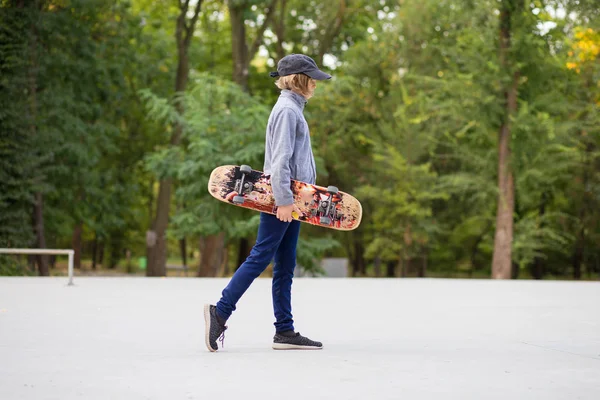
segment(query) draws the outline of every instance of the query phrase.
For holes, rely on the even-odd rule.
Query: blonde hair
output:
[[[286,89],[291,90],[300,94],[304,96],[304,97],[308,97],[312,95],[310,86],[311,78],[304,74],[292,74],[290,75],[282,76],[278,78],[275,84],[280,90]]]

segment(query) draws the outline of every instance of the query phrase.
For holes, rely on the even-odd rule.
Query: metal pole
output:
[[[70,250],[68,254],[68,269],[69,279],[68,286],[73,286],[73,280],[74,268],[73,264],[74,252],[73,250]]]

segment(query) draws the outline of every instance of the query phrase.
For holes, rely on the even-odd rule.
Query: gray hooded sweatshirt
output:
[[[284,89],[272,110],[267,124],[266,135],[264,171],[266,175],[270,175],[276,206],[283,206],[293,204],[293,194],[291,190],[291,178],[312,184],[316,183],[316,169],[311,144],[308,125],[303,114],[304,107],[307,101],[303,96],[289,90]]]

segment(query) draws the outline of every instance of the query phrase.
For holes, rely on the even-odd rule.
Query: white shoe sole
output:
[[[210,305],[205,303],[204,308],[205,330],[205,342],[206,346],[210,352],[214,352],[218,351],[214,349],[210,346],[209,338],[210,334],[210,322],[211,318],[210,313]]]
[[[273,343],[272,348],[276,350],[320,350],[324,347],[306,346],[296,345],[292,344],[278,343]]]

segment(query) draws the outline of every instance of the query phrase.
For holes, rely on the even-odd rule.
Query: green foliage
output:
[[[169,0],[70,0],[55,2],[0,1],[0,246],[34,246],[32,216],[34,193],[42,193],[48,247],[70,247],[75,225],[83,225],[84,252],[89,254],[92,240],[105,243],[115,259],[131,248],[136,256],[145,251],[145,233],[153,217],[158,179],[171,178],[175,184],[169,229],[170,250],[178,249],[176,240],[225,232],[228,245],[255,235],[259,214],[215,201],[205,190],[210,171],[218,165],[243,163],[262,168],[265,124],[278,93],[268,73],[282,55],[293,52],[309,54],[333,74],[334,80],[319,83],[305,110],[317,163],[318,184],[335,186],[358,197],[363,205],[363,224],[353,233],[304,228],[298,251],[298,264],[316,271],[322,255],[348,256],[357,274],[362,260],[409,265],[411,260],[426,259],[429,271],[449,273],[462,269],[482,274],[490,268],[498,194],[497,137],[506,111],[504,89],[518,69],[518,106],[511,122],[511,164],[515,188],[513,262],[523,269],[542,264],[549,275],[566,276],[576,269],[598,270],[600,234],[600,16],[595,0],[533,0],[511,19],[511,51],[505,63],[499,58],[500,1],[489,0],[456,2],[435,0],[311,2],[296,0],[278,1],[262,46],[249,68],[249,95],[232,83],[231,30],[227,7],[243,4],[246,36],[254,39],[270,0],[204,1],[189,53],[190,83],[185,93],[173,94],[178,55],[174,37],[179,3]],[[168,144],[174,129],[184,127],[180,146]],[[26,273],[5,263],[1,273]]]
[[[29,62],[27,34],[33,20],[33,13],[28,9],[2,8],[0,15],[0,83],[0,153],[0,247],[25,247],[30,244],[33,237],[31,218],[31,212],[33,208],[33,193],[35,182],[35,170],[39,162],[32,150],[35,140],[31,127],[30,105],[22,94],[28,86],[26,68]]]
[[[321,275],[325,273],[320,264],[320,261],[324,254],[339,247],[341,243],[329,236],[317,238],[313,237],[306,237],[305,235],[301,235],[298,242],[297,253],[297,263],[306,271],[314,275]]]
[[[20,260],[14,257],[10,257],[5,255],[0,255],[0,276],[21,276],[25,275],[27,276],[31,276],[35,275],[35,269],[33,271],[29,268]]]
[[[175,123],[183,123],[183,133],[186,143],[184,148],[165,148],[151,154],[146,159],[148,167],[158,178],[168,176],[175,177],[177,182],[176,201],[182,206],[173,217],[173,234],[178,237],[189,235],[209,235],[224,231],[231,235],[248,235],[250,228],[256,226],[256,219],[249,227],[245,222],[241,224],[232,224],[231,220],[246,220],[250,213],[246,210],[235,208],[236,213],[226,211],[228,206],[214,200],[207,191],[208,180],[211,171],[219,165],[234,164],[249,164],[260,170],[264,149],[264,137],[265,125],[270,110],[264,105],[242,91],[238,85],[207,74],[199,74],[192,77],[188,91],[170,101],[156,96],[146,90],[140,94],[146,103],[149,116],[163,124],[166,131],[170,131]],[[186,113],[181,117],[174,106],[180,101]]]
[[[259,215],[255,212],[231,206],[215,200],[207,191],[208,179],[212,170],[220,165],[232,164],[236,165],[247,164],[260,170],[264,154],[264,134],[270,109],[243,91],[238,85],[209,74],[201,73],[192,77],[188,91],[170,101],[156,96],[146,89],[140,93],[147,106],[149,116],[161,122],[168,132],[176,123],[182,125],[186,145],[182,148],[169,147],[150,154],[146,159],[148,169],[159,177],[171,176],[177,181],[176,202],[181,205],[172,218],[171,234],[176,237],[213,235],[224,231],[228,239],[252,236],[258,227]],[[298,262],[307,270],[318,271],[317,261],[322,254],[338,245],[336,241],[326,238],[313,239],[303,238]],[[176,103],[182,104],[186,114],[182,117],[176,110]]]
[[[514,260],[521,268],[524,268],[532,263],[535,258],[547,258],[546,254],[553,250],[560,252],[565,256],[569,255],[568,249],[570,249],[575,239],[573,235],[565,231],[559,223],[563,219],[568,219],[569,215],[555,214],[545,214],[541,217],[538,213],[534,212],[524,216],[517,222],[515,229],[516,234],[513,242]]]
[[[458,3],[427,1],[406,1],[393,24],[382,24],[372,35],[346,51],[343,72],[348,76],[326,93],[326,103],[337,105],[318,114],[318,137],[330,146],[336,136],[353,150],[360,148],[354,140],[362,137],[363,157],[341,146],[324,154],[329,176],[339,177],[351,171],[347,184],[369,181],[354,190],[366,204],[368,238],[367,257],[393,261],[406,256],[406,245],[421,241],[424,245],[412,250],[412,257],[423,251],[430,255],[435,268],[444,268],[440,263],[472,264],[472,268],[490,265],[497,196],[497,165],[496,140],[502,119],[504,95],[501,88],[512,72],[503,67],[497,55],[498,18],[492,2]],[[514,261],[523,267],[545,254],[567,257],[574,243],[574,230],[564,231],[575,216],[559,200],[572,183],[573,172],[578,168],[581,150],[574,142],[574,130],[586,119],[570,120],[569,114],[583,109],[564,102],[571,91],[563,56],[552,52],[561,47],[564,34],[551,30],[547,35],[536,32],[541,23],[554,17],[527,11],[515,17],[513,54],[521,72],[518,112],[513,121],[513,156],[511,162],[515,177],[516,199]],[[595,131],[588,123],[586,131]]]

